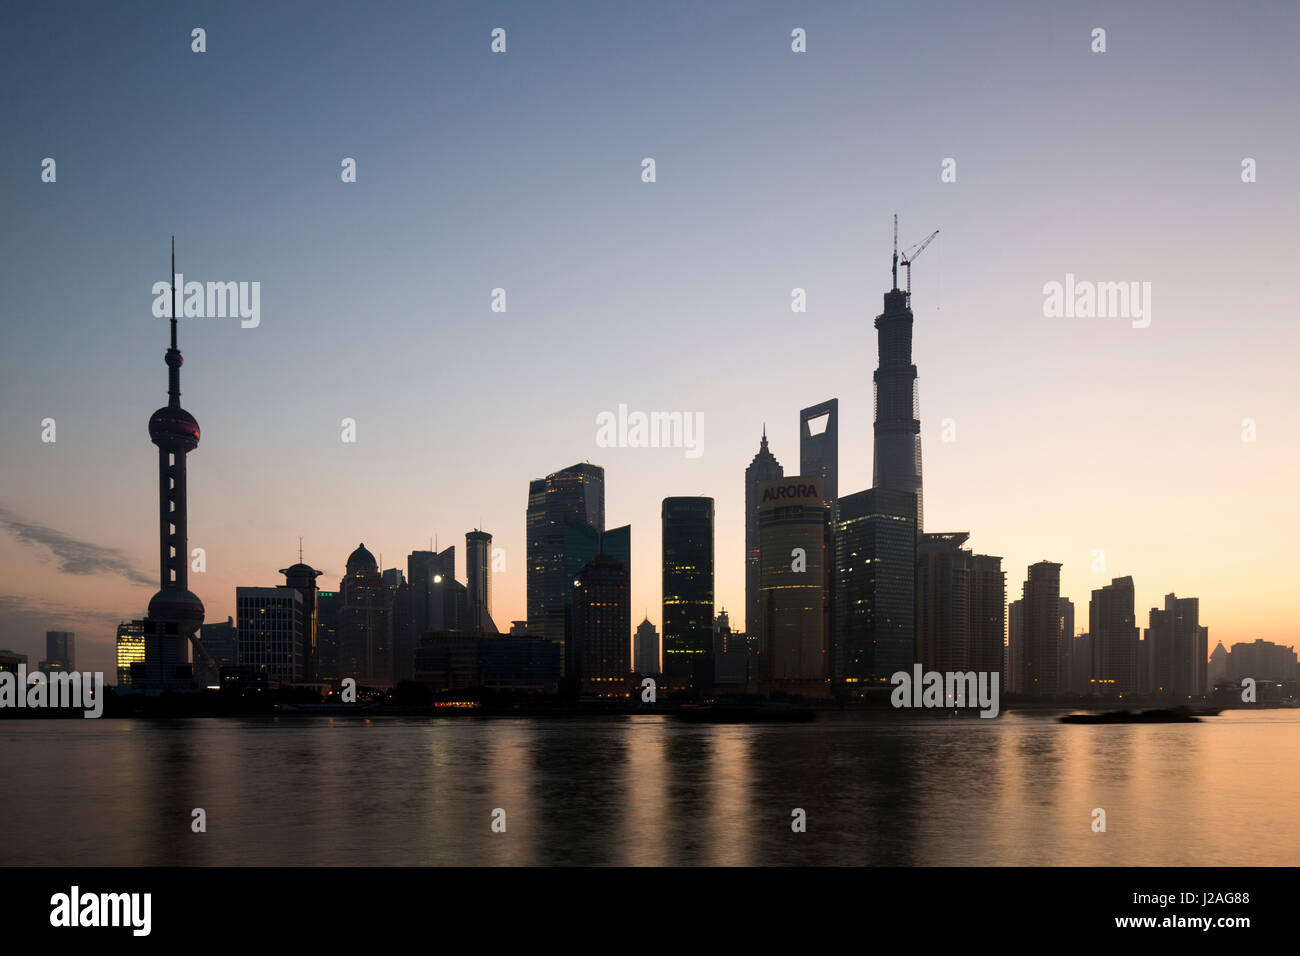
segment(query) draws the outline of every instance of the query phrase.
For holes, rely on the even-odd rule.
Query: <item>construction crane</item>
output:
[[[925,239],[925,240],[904,253],[899,262],[907,269],[906,280],[906,293],[910,301],[911,265],[939,233],[937,229]],[[896,266],[894,284],[897,289],[896,274]],[[894,257],[898,259],[897,252]]]

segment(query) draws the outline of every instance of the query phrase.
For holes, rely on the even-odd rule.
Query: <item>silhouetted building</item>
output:
[[[1074,649],[1075,609],[1072,601],[1062,595],[1058,602],[1058,693],[1065,694],[1073,692],[1075,682],[1073,656]]]
[[[1060,575],[1061,564],[1045,561],[1029,566],[1023,592],[1022,627],[1023,640],[1020,655],[1020,693],[1032,696],[1055,696],[1059,691],[1058,677],[1060,626],[1059,604]]]
[[[969,532],[920,534],[917,543],[916,603],[916,660],[926,671],[935,670],[942,672],[969,670],[971,628],[970,551],[961,548],[969,537]]]
[[[916,525],[919,532],[923,527],[921,444],[916,366],[912,364],[912,338],[913,316],[907,295],[896,287],[884,295],[884,311],[875,320],[878,337],[879,365],[874,374],[875,402],[873,488],[879,491],[907,492],[915,495]]]
[[[743,633],[737,632],[731,628],[728,614],[724,608],[714,620],[713,647],[714,663],[714,683],[718,685],[743,685],[749,678],[749,649]]]
[[[521,693],[555,693],[560,675],[560,648],[544,638],[476,634],[468,632],[429,632],[423,635],[414,655],[414,679],[426,684],[435,692],[480,690]]]
[[[835,601],[836,576],[833,537],[838,520],[838,399],[833,398],[814,406],[800,410],[799,420],[800,448],[800,476],[821,477],[825,504],[827,508],[826,600],[827,610],[827,670],[830,671],[829,634],[833,632],[837,611]]]
[[[453,546],[439,552],[431,551],[414,551],[408,557],[408,581],[412,590],[411,601],[416,633],[422,635],[425,631],[468,630],[468,590],[455,579],[455,550]]]
[[[393,680],[397,682],[413,679],[413,660],[420,633],[415,619],[416,611],[415,591],[407,581],[388,588]]]
[[[1022,660],[1024,644],[1024,635],[1023,628],[1024,616],[1023,612],[1024,606],[1023,600],[1017,600],[1009,603],[1007,610],[1007,641],[1005,659],[1006,659],[1003,683],[1008,693],[1021,693],[1022,667]]]
[[[671,688],[705,692],[711,688],[713,676],[712,643],[712,624],[714,612],[714,499],[707,497],[670,497],[662,500],[662,533],[663,674]]]
[[[824,498],[830,504],[838,498],[838,399],[833,398],[800,411],[800,466],[799,473],[801,477],[816,477],[821,479]]]
[[[1003,669],[1005,605],[1005,574],[1001,569],[1001,557],[974,554],[962,546],[970,536],[967,532],[922,534],[918,536],[916,587],[916,659],[926,670],[995,673],[1001,674]]]
[[[591,525],[571,517],[565,517],[562,541],[562,567],[566,584],[561,589],[564,631],[562,666],[567,677],[575,666],[573,657],[575,652],[573,641],[575,591],[579,572],[598,556],[607,556],[618,563],[630,577],[630,526],[626,525],[606,531],[599,531]],[[577,685],[570,682],[569,687],[576,690]]]
[[[1229,653],[1220,640],[1210,655],[1208,676],[1210,686],[1227,677],[1227,672]]]
[[[1006,598],[1005,572],[1001,568],[1001,557],[973,553],[969,559],[970,625],[969,655],[968,668],[981,673],[1002,673],[1001,687],[1005,690],[1004,657]]]
[[[121,622],[116,629],[115,656],[118,687],[126,688],[132,685],[132,665],[143,665],[145,660],[145,647],[143,621]]]
[[[1226,655],[1225,666],[1225,675],[1236,683],[1245,678],[1251,678],[1258,682],[1279,682],[1292,681],[1297,678],[1297,654],[1293,647],[1279,645],[1273,642],[1258,639],[1251,643],[1241,642],[1234,644]]]
[[[302,599],[302,629],[298,639],[298,655],[302,661],[301,672],[293,679],[301,681],[313,681],[317,679],[319,668],[317,590],[316,580],[322,572],[300,562],[278,572],[285,576],[285,585],[298,591]]]
[[[174,253],[173,243],[170,324],[170,346],[164,356],[168,369],[168,404],[154,412],[149,421],[150,439],[158,447],[161,588],[152,598],[142,624],[145,641],[145,662],[133,671],[132,686],[144,690],[182,690],[194,687],[188,646],[204,620],[204,608],[200,599],[188,589],[189,551],[187,533],[187,455],[197,447],[201,433],[197,422],[180,404],[180,369],[184,361],[178,348]]]
[[[625,698],[630,692],[630,579],[623,563],[609,555],[597,555],[578,572],[574,589],[573,628],[573,676],[579,679],[582,693]]]
[[[659,634],[647,617],[637,627],[634,640],[636,673],[646,675],[660,674],[660,645]]]
[[[1208,692],[1208,637],[1199,626],[1199,598],[1178,598],[1172,593],[1165,596],[1165,609],[1151,608],[1145,642],[1150,684],[1146,689],[1154,693],[1169,695],[1182,699],[1202,696]]]
[[[317,604],[318,680],[336,681],[345,676],[341,671],[341,655],[339,625],[340,612],[343,605],[343,596],[341,591],[320,591],[316,594]]]
[[[832,672],[836,688],[855,695],[873,685],[888,687],[891,675],[899,671],[911,672],[915,649],[915,590],[917,531],[915,495],[905,492],[872,489],[839,498],[839,521],[834,538],[836,583],[834,589],[837,606],[832,644]]]
[[[45,635],[46,641],[46,656],[44,660],[40,661],[39,670],[43,672],[62,671],[76,671],[75,660],[75,632],[59,631],[47,631]]]
[[[278,682],[288,683],[300,679],[304,669],[301,647],[303,624],[303,603],[301,593],[293,587],[236,587],[236,621],[239,664]]]
[[[1093,645],[1090,633],[1085,633],[1075,636],[1071,642],[1071,681],[1069,687],[1070,693],[1080,695],[1092,693],[1092,665]]]
[[[207,687],[221,686],[221,668],[239,664],[237,627],[233,617],[228,617],[226,621],[202,625],[196,644],[194,658],[195,680],[200,686]]]
[[[1134,585],[1131,577],[1114,578],[1110,585],[1092,591],[1089,609],[1089,632],[1092,641],[1091,692],[1103,696],[1130,694],[1140,690],[1138,658],[1139,642],[1134,606]]]
[[[807,695],[822,695],[830,692],[828,586],[829,582],[830,528],[823,478],[799,476],[761,483],[759,507],[761,567],[760,584],[761,628],[760,659],[761,680],[771,690]]]
[[[468,613],[467,628],[487,634],[497,633],[497,628],[491,617],[491,563],[492,535],[477,529],[466,534],[466,580]]]
[[[340,586],[343,600],[337,616],[340,677],[354,677],[360,685],[385,686],[392,683],[390,652],[390,625],[385,593],[375,557],[362,544],[348,557],[345,575]]]
[[[604,469],[598,466],[583,462],[530,482],[526,527],[527,571],[527,614],[530,627],[539,631],[561,649],[562,661],[565,655],[566,618],[571,614],[574,573],[573,556],[566,557],[566,530],[575,525],[587,525],[598,534],[604,531]]]
[[[0,650],[0,672],[7,672],[16,675],[20,666],[26,669],[28,662],[28,655],[18,653],[8,649]]]
[[[745,534],[746,580],[745,633],[757,634],[760,630],[759,583],[760,559],[758,507],[759,503],[758,485],[762,482],[783,478],[784,474],[782,466],[769,450],[764,426],[760,447],[745,472]]]

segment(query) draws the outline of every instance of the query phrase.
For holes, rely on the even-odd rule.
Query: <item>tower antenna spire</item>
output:
[[[171,238],[171,271],[169,284],[171,289],[170,346],[173,350],[177,349],[177,325],[176,302],[174,234]]]
[[[892,274],[892,291],[898,291],[897,277],[898,261],[898,216],[894,213],[893,220],[893,251],[892,266],[891,270]]]

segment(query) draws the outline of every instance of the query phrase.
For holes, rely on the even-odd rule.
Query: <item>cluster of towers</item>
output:
[[[839,403],[833,398],[799,412],[799,473],[789,477],[769,447],[765,429],[745,477],[746,537],[745,633],[753,653],[748,676],[768,691],[853,697],[887,684],[894,672],[909,671],[916,661],[938,670],[1001,670],[1005,585],[1000,558],[975,554],[962,548],[968,534],[924,534],[921,447],[917,375],[911,352],[913,318],[909,293],[900,290],[895,286],[884,295],[884,311],[876,318],[879,364],[874,376],[875,404],[872,488],[841,496],[838,473]]]
[[[715,616],[714,498],[670,497],[662,500],[662,638],[644,618],[630,654],[631,527],[605,528],[604,469],[578,463],[529,483],[526,522],[527,618],[502,635],[491,617],[492,537],[479,529],[467,533],[465,584],[456,579],[455,548],[410,552],[406,571],[384,570],[363,544],[351,553],[337,591],[319,590],[320,571],[300,562],[282,570],[284,585],[236,588],[236,618],[203,628],[204,606],[187,585],[186,457],[199,443],[199,424],[181,406],[176,318],[171,319],[168,404],[150,417],[149,432],[159,456],[160,586],[144,618],[119,628],[119,644],[131,653],[119,681],[147,690],[187,687],[231,674],[293,682],[333,681],[347,676],[380,687],[414,679],[448,689],[475,687],[631,696],[634,672],[658,675],[670,689],[700,695],[727,684],[768,693],[851,697],[889,686],[891,676],[918,663],[928,670],[1001,672],[1007,690],[1038,696],[1148,692],[1196,695],[1207,692],[1207,629],[1199,624],[1198,601],[1169,595],[1142,639],[1135,622],[1132,578],[1118,578],[1093,593],[1087,634],[1074,635],[1072,604],[1060,595],[1060,564],[1044,561],[1030,567],[1022,598],[1008,607],[1002,559],[966,549],[967,532],[924,532],[920,424],[909,290],[898,289],[896,250],[893,280],[876,323],[879,363],[874,375],[875,408],[872,488],[841,496],[838,475],[839,408],[835,398],[799,411],[799,474],[788,476],[763,437],[745,473],[745,631],[733,632],[725,611]]]
[[[1208,628],[1199,622],[1199,599],[1166,595],[1164,608],[1150,608],[1149,625],[1143,634],[1136,620],[1134,580],[1129,576],[1113,578],[1110,584],[1092,590],[1088,610],[1088,631],[1076,634],[1074,603],[1060,594],[1060,563],[1041,561],[1029,567],[1021,598],[1009,604],[1006,667],[1006,686],[1010,692],[1039,697],[1082,696],[1120,697],[1137,694],[1182,699],[1202,697],[1211,691],[1208,654]]]

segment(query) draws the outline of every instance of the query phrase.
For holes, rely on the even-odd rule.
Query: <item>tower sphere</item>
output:
[[[179,407],[165,406],[154,412],[149,421],[149,431],[152,442],[163,449],[191,451],[198,446],[200,434],[199,426],[196,420],[190,413]]]

